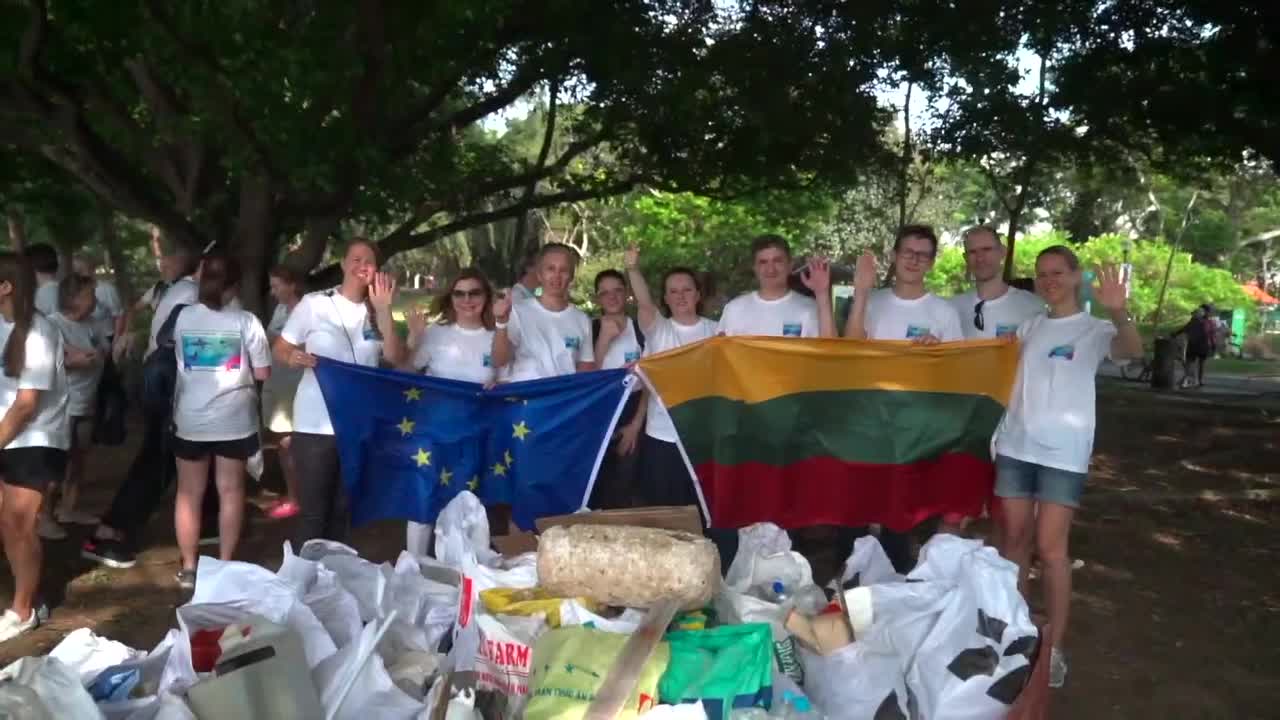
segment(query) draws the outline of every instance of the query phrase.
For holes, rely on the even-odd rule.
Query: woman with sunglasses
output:
[[[1066,630],[1071,592],[1071,569],[1068,548],[1069,531],[1084,488],[1092,451],[1096,418],[1094,377],[1103,359],[1124,360],[1143,356],[1142,341],[1126,310],[1126,290],[1115,268],[1103,267],[1093,296],[1106,311],[1111,321],[1099,319],[1081,309],[1082,274],[1077,256],[1064,245],[1043,249],[1036,261],[1036,289],[1048,306],[1048,313],[1026,321],[1016,333],[1021,342],[1018,372],[1010,402],[996,436],[996,495],[1000,497],[1005,530],[1004,555],[1019,566],[1023,592],[1033,546],[1042,566],[1041,576],[1051,636],[1050,687],[1062,687],[1068,669],[1061,647]]]
[[[402,369],[441,378],[490,385],[496,378],[491,356],[493,337],[492,288],[486,277],[476,268],[465,268],[453,280],[445,293],[436,298],[429,312],[421,307],[416,307],[408,314],[410,360]],[[420,556],[428,554],[433,529],[432,525],[408,521],[406,533],[406,548],[412,553]],[[429,323],[429,316],[434,316],[437,322]]]
[[[616,269],[606,269],[597,274],[594,281],[596,297],[602,311],[601,317],[594,320],[592,327],[596,358],[600,359],[600,369],[615,369],[628,366],[640,358],[644,345],[644,335],[635,322],[626,312],[628,293],[625,277]],[[603,461],[593,488],[590,506],[596,509],[618,509],[633,506],[637,442],[644,418],[637,415],[642,393],[634,392],[629,398],[618,421],[613,439]]]

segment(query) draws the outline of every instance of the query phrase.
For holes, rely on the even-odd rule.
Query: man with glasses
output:
[[[859,260],[855,271],[853,304],[846,326],[846,337],[879,340],[909,340],[919,344],[930,345],[963,339],[960,319],[950,304],[927,290],[924,283],[925,277],[932,268],[937,254],[938,240],[932,228],[924,225],[906,225],[895,236],[893,285],[889,288],[875,289],[877,278],[874,256],[866,252]],[[897,571],[904,573],[911,569],[910,544],[907,534],[880,528],[879,541]],[[949,530],[961,519],[947,517],[943,527]],[[852,539],[842,536],[841,541]]]
[[[964,338],[972,339],[1016,336],[1017,329],[1026,320],[1045,312],[1045,304],[1033,293],[1012,287],[1003,280],[1002,271],[1007,252],[997,232],[992,227],[979,225],[968,229],[962,234],[967,268],[976,283],[973,290],[953,297],[950,301],[960,316]]]

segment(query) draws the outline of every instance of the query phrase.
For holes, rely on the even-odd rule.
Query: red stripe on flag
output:
[[[933,516],[947,514],[977,517],[994,490],[994,464],[966,453],[951,453],[930,461],[906,465],[851,463],[828,457],[813,458],[781,467],[752,462],[727,467],[708,462],[696,467],[714,527],[733,528],[768,521],[785,528],[830,525],[861,526],[876,523],[904,532]]]

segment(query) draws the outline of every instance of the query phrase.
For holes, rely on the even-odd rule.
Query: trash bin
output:
[[[1151,368],[1151,386],[1155,389],[1172,389],[1174,382],[1175,356],[1176,348],[1172,338],[1157,338],[1154,342],[1153,356]]]

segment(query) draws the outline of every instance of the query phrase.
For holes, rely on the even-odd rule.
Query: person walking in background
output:
[[[592,320],[592,334],[596,356],[602,369],[616,369],[626,367],[639,360],[645,344],[645,335],[626,312],[628,295],[626,278],[614,268],[598,272],[594,280],[596,297],[602,311],[601,317]],[[637,440],[644,418],[637,418],[641,402],[641,393],[633,389],[619,417],[614,434],[602,460],[589,503],[594,509],[620,509],[634,506]]]
[[[540,255],[536,253],[529,253],[522,262],[520,278],[511,289],[513,302],[517,302],[535,298],[540,285],[538,274],[538,264]]]
[[[27,247],[25,253],[35,273],[36,280],[35,301],[35,309],[48,317],[57,312],[58,308],[58,279],[59,259],[57,251],[50,245],[43,243],[37,243]]]
[[[174,514],[174,525],[182,563],[175,579],[184,590],[194,587],[202,504],[209,480],[209,466],[212,459],[219,498],[219,558],[231,561],[240,537],[245,503],[244,489],[246,461],[259,450],[259,413],[255,381],[266,381],[272,368],[266,332],[255,314],[228,307],[240,280],[240,269],[236,260],[216,252],[203,258],[200,274],[198,302],[183,309],[173,324],[174,348],[178,368],[174,407],[174,453],[176,457],[178,484]]]
[[[453,280],[445,291],[436,298],[430,310],[416,306],[408,315],[410,360],[403,369],[445,379],[476,383],[487,386],[492,385],[496,378],[492,357],[493,327],[493,290],[488,280],[477,268],[464,268]],[[409,521],[406,530],[406,549],[417,557],[429,554],[433,528],[432,524]],[[429,315],[438,319],[431,324]]]
[[[1023,593],[1033,547],[1041,562],[1041,576],[1050,631],[1050,687],[1062,687],[1068,669],[1063,648],[1071,595],[1071,570],[1068,545],[1071,524],[1086,482],[1096,424],[1095,375],[1104,358],[1120,361],[1143,356],[1142,340],[1126,309],[1126,290],[1115,267],[1102,267],[1093,296],[1112,318],[1108,322],[1083,311],[1080,296],[1084,281],[1077,256],[1064,245],[1043,249],[1036,261],[1036,286],[1049,311],[1024,322],[1016,335],[1021,342],[1018,372],[1008,408],[996,434],[996,493],[1001,499],[1005,531],[1004,556],[1019,565]]]
[[[558,376],[596,369],[596,360],[591,340],[591,323],[587,315],[571,303],[569,289],[576,271],[577,252],[565,244],[550,243],[542,247],[537,259],[538,279],[543,292],[539,297],[515,301],[511,292],[505,293],[494,301],[495,330],[492,357],[496,368],[510,367],[510,378],[512,382]]]
[[[286,496],[269,508],[266,514],[273,519],[286,519],[298,513],[298,481],[296,465],[291,449],[291,439],[294,396],[304,371],[285,365],[273,357],[272,371],[262,388],[262,402],[263,416],[267,429],[277,437],[277,455],[286,489]],[[277,266],[269,272],[270,294],[278,301],[266,329],[268,341],[273,345],[283,329],[289,315],[302,298],[302,277],[287,266]]]
[[[299,476],[299,512],[295,518],[294,547],[301,548],[307,540],[320,538],[346,542],[350,527],[349,507],[342,482],[337,444],[325,400],[313,370],[319,356],[372,367],[382,360],[395,367],[406,361],[406,347],[395,330],[391,309],[395,294],[395,279],[378,271],[379,264],[375,247],[368,240],[358,239],[349,244],[342,261],[343,280],[338,287],[304,295],[291,312],[273,347],[275,358],[283,364],[303,371],[293,403],[293,435],[290,448]]]
[[[1182,328],[1172,333],[1172,337],[1182,337],[1185,341],[1185,360],[1186,378],[1183,383],[1190,384],[1194,372],[1194,382],[1197,387],[1202,387],[1206,360],[1213,355],[1212,331],[1214,326],[1207,317],[1204,305],[1193,310],[1192,316]]]
[[[106,338],[98,334],[102,326],[93,319],[93,311],[96,303],[95,280],[89,276],[70,274],[59,283],[59,311],[49,318],[61,334],[64,350],[64,364],[68,390],[69,442],[66,476],[61,483],[50,483],[40,521],[41,538],[52,540],[65,539],[66,533],[60,524],[97,525],[99,518],[76,510],[88,454],[92,444],[92,426],[99,382],[110,345]]]
[[[0,342],[3,371],[0,375],[0,540],[14,581],[12,601],[0,616],[0,643],[34,629],[47,614],[47,609],[35,606],[43,561],[42,545],[35,529],[45,487],[63,479],[66,467],[66,451],[69,445],[67,407],[68,401],[61,334],[45,316],[34,311],[35,276],[28,259],[14,253],[0,252]]]

